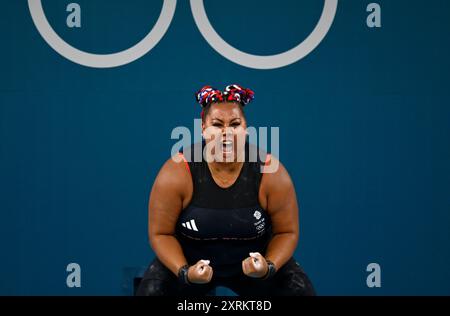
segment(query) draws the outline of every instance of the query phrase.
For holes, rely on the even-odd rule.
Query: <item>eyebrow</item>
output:
[[[222,122],[224,121],[218,118],[212,118],[212,121],[218,121]],[[236,118],[232,118],[231,121],[239,120],[242,118],[238,117],[234,117]]]

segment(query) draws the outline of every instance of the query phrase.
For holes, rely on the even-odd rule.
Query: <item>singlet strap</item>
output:
[[[184,155],[182,152],[178,152],[179,155],[182,159],[183,160],[186,167],[190,175],[192,176],[191,170],[190,169],[189,164]]]
[[[266,158],[262,168],[262,173],[265,173],[268,166],[270,165],[271,161],[271,155],[272,154],[268,153],[266,154]]]

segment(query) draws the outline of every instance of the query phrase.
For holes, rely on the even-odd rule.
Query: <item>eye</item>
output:
[[[233,127],[235,127],[240,126],[240,122],[235,122],[230,125]]]
[[[221,127],[221,124],[219,123],[213,123],[212,126],[217,127]]]

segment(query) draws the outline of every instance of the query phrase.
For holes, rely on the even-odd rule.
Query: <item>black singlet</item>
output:
[[[206,161],[194,162],[194,153],[196,146],[205,147],[204,141],[185,149],[183,154],[189,168],[193,183],[193,196],[188,206],[180,214],[176,226],[176,236],[182,247],[185,256],[189,264],[194,264],[201,259],[210,260],[210,264],[216,277],[225,277],[242,273],[241,262],[249,256],[249,252],[259,252],[264,256],[268,243],[272,236],[272,227],[269,215],[260,205],[258,197],[261,180],[263,174],[261,171],[268,154],[260,150],[254,145],[247,142],[245,148],[246,158],[239,175],[235,182],[229,188],[223,188],[216,184],[209,169]],[[252,162],[249,155],[250,151],[257,153],[257,161]]]

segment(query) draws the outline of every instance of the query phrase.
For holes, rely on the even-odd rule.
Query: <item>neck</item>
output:
[[[208,164],[212,167],[211,168],[217,171],[224,171],[231,172],[235,171],[240,168],[240,166],[244,163],[242,162],[237,161],[231,162],[218,162],[214,161]]]

